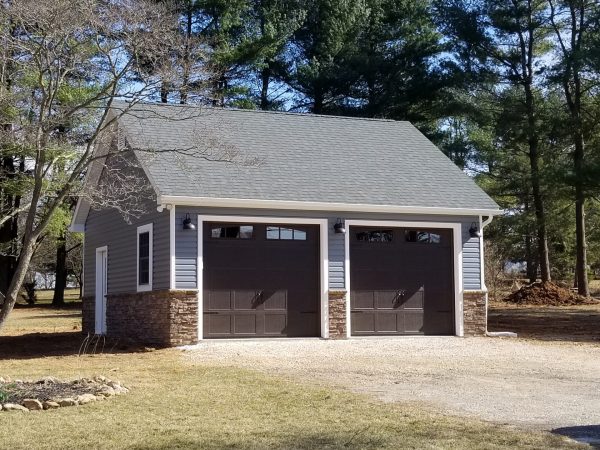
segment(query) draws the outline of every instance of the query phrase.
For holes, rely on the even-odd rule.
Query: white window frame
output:
[[[146,292],[152,290],[153,278],[153,224],[149,223],[138,227],[136,237],[136,278],[137,292]],[[149,284],[140,285],[139,270],[139,260],[140,256],[139,239],[140,235],[147,232],[149,233]]]

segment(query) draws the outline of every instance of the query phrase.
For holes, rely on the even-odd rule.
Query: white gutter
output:
[[[274,209],[329,211],[337,211],[383,213],[429,214],[438,215],[455,215],[488,216],[487,225],[493,216],[504,213],[499,209],[482,209],[431,207],[385,205],[358,204],[340,203],[295,201],[266,200],[223,198],[176,196],[161,195],[158,199],[158,205],[171,204],[181,206],[192,206],[215,207]]]

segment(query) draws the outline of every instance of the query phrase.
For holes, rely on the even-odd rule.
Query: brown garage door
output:
[[[351,327],[353,335],[454,334],[454,304],[452,230],[400,228],[382,228],[350,227]]]
[[[268,224],[205,223],[203,232],[204,287],[203,294],[204,316],[204,336],[208,338],[302,336],[319,336],[319,300],[320,296],[319,255],[319,226]]]

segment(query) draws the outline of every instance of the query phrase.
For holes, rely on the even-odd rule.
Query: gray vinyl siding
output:
[[[469,231],[472,221],[466,222],[462,221],[462,232],[463,258],[462,262],[463,270],[463,288],[466,290],[476,290],[481,289],[481,266],[480,241],[478,237],[471,237]],[[478,218],[475,218],[474,220],[478,225]]]
[[[129,225],[120,212],[114,208],[90,209],[85,227],[84,269],[84,296],[93,296],[95,292],[95,252],[98,247],[108,246],[108,294],[137,292],[137,227],[151,223],[153,224],[153,280],[152,284],[153,290],[168,289],[170,285],[170,266],[169,211],[157,212],[155,200],[150,199],[145,202],[144,209],[147,213],[138,218],[131,218]]]
[[[176,259],[176,288],[181,289],[197,289],[197,266],[198,248],[197,244],[198,230],[183,230],[183,221],[185,218],[185,213],[180,213],[178,208],[176,208],[175,219],[176,241],[175,253]],[[192,214],[191,217],[193,223],[197,226],[197,214]]]
[[[262,217],[296,217],[301,218],[328,219],[328,261],[329,289],[345,289],[345,244],[344,235],[333,233],[333,225],[338,218],[347,219],[409,221],[462,223],[463,271],[463,289],[474,290],[481,288],[479,239],[470,237],[468,230],[473,222],[478,223],[479,217],[449,216],[436,216],[397,214],[383,214],[344,212],[331,213],[319,211],[274,210],[258,209],[238,209],[234,210],[218,208],[186,207],[181,206],[176,208],[176,289],[187,289],[196,288],[197,256],[197,231],[182,231],[182,222],[187,212],[192,219],[193,223],[197,225],[197,214],[210,215],[253,216]]]
[[[329,278],[329,289],[345,289],[345,234],[337,234],[333,231],[333,227],[336,222],[337,218],[330,217],[328,223],[328,234]]]

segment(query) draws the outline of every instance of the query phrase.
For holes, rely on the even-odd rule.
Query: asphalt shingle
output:
[[[498,209],[496,203],[409,122],[326,116],[142,103],[131,106],[116,102],[115,109],[128,109],[119,121],[128,143],[138,154],[160,194],[195,197],[271,200],[471,209]]]

